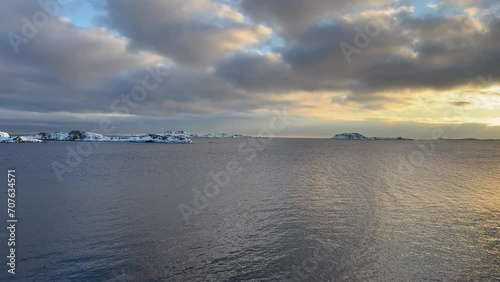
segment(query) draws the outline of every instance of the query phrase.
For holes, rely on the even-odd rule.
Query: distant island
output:
[[[413,139],[401,137],[392,138],[388,137],[365,137],[364,135],[357,133],[344,133],[340,134],[336,134],[332,139],[337,140],[413,140]]]
[[[251,136],[235,135],[231,135],[223,133],[219,134],[192,134],[185,131],[167,131],[163,133],[155,134],[149,134],[109,137],[96,133],[76,130],[68,133],[55,132],[51,133],[42,132],[36,135],[20,136],[10,136],[9,133],[0,131],[0,143],[41,143],[49,141],[66,141],[89,142],[124,142],[147,143],[159,143],[182,144],[188,144],[193,143],[191,138],[248,138]]]

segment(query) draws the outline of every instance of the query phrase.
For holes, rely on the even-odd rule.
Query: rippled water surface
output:
[[[92,153],[78,164],[78,159],[69,159],[75,167],[63,174],[61,183],[54,172],[53,163],[66,164],[69,148],[76,150],[78,143],[0,144],[2,185],[0,218],[5,231],[7,168],[15,168],[17,172],[17,210],[19,222],[17,228],[17,275],[7,275],[5,266],[7,250],[5,238],[0,237],[1,263],[0,281],[282,281],[288,279],[307,281],[499,281],[500,274],[500,142],[452,141],[419,145],[411,141],[346,141],[291,139],[198,140],[191,145],[141,144],[92,144]]]

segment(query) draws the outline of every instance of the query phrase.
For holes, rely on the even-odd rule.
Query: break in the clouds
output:
[[[379,0],[362,1],[290,0],[243,0],[239,1],[193,0],[149,0],[145,1],[115,0],[96,2],[91,12],[78,13],[79,2],[63,0],[9,0],[3,2],[0,13],[0,107],[0,129],[15,132],[46,130],[90,129],[103,118],[113,119],[118,126],[117,133],[182,129],[200,132],[223,131],[255,135],[274,109],[285,107],[295,120],[284,134],[292,136],[326,136],[352,128],[374,136],[377,130],[389,135],[429,138],[428,129],[438,126],[451,129],[456,124],[468,124],[451,136],[462,137],[474,136],[500,138],[500,96],[499,69],[500,21],[498,1],[482,0],[447,1],[437,0],[425,6],[413,1]],[[82,26],[76,22],[88,22],[93,24]],[[406,125],[410,132],[401,132]]]

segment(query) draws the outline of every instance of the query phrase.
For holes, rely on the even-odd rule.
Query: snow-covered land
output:
[[[55,132],[53,133],[44,133],[44,132],[31,136],[30,137],[46,141],[110,141],[110,138],[97,133],[80,131],[72,131],[68,133]]]
[[[190,139],[185,136],[181,134],[151,134],[137,135],[114,137],[109,137],[99,134],[91,132],[79,131],[72,131],[68,133],[62,133],[58,132],[52,133],[40,133],[31,137],[36,138],[41,140],[48,141],[82,141],[105,142],[129,142],[152,143],[173,143],[182,144],[193,143]]]
[[[42,143],[43,141],[32,137],[18,136],[10,136],[8,133],[4,132],[0,132],[0,143]]]
[[[169,136],[158,134],[148,134],[146,135],[129,136],[117,137],[112,137],[108,140],[104,141],[111,142],[126,142],[147,143],[169,143],[184,144],[193,143],[189,138],[178,136]]]
[[[337,140],[412,140],[412,139],[401,137],[392,138],[388,137],[366,137],[361,134],[357,133],[344,133],[340,134],[336,134],[332,139]]]
[[[138,135],[115,137],[107,137],[97,133],[81,131],[72,131],[68,133],[55,132],[51,133],[45,133],[43,132],[35,135],[27,136],[20,136],[12,137],[7,133],[2,132],[2,137],[0,137],[0,143],[41,143],[47,141],[68,141],[91,142],[128,142],[151,143],[165,143],[186,144],[193,143],[190,139],[180,134],[152,134]]]
[[[192,143],[191,138],[251,138],[250,136],[234,135],[224,133],[216,134],[194,134],[184,131],[167,131],[163,133],[153,134],[131,135],[127,136],[111,137],[105,136],[97,133],[82,131],[72,131],[68,133],[57,132],[47,133],[43,132],[29,136],[25,136],[11,137],[7,132],[0,132],[0,143],[39,143],[47,141],[71,141],[88,142],[92,141],[97,142],[128,142],[151,143],[168,143],[185,144]]]

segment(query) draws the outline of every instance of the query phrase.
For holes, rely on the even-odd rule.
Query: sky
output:
[[[422,1],[368,0],[333,1],[329,0],[151,0],[140,1],[120,0],[95,1],[59,0],[8,0],[1,3],[0,16],[0,130],[12,133],[29,133],[78,130],[96,131],[110,135],[132,133],[157,133],[169,130],[184,130],[195,133],[226,133],[256,135],[272,121],[277,112],[285,113],[290,122],[276,135],[300,137],[330,137],[337,133],[358,132],[368,136],[432,138],[437,131],[450,138],[500,138],[500,2],[492,0],[426,0]],[[112,124],[111,132],[100,132],[104,124]]]

